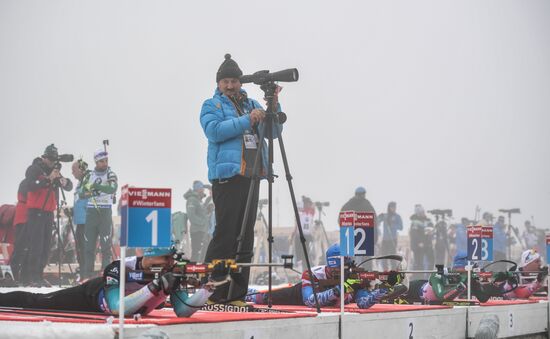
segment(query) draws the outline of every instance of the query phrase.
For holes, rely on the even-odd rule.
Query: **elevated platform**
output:
[[[534,336],[547,337],[548,321],[548,302],[532,300],[510,301],[497,300],[475,306],[407,305],[376,305],[367,310],[360,310],[353,304],[346,307],[345,313],[341,315],[338,308],[323,308],[322,314],[317,314],[314,309],[301,306],[276,306],[282,313],[251,313],[199,311],[190,318],[177,318],[171,309],[156,310],[151,315],[136,319],[126,319],[125,338],[138,338],[146,333],[161,338],[199,338],[210,339],[231,338],[321,339],[345,338],[349,339],[370,337],[381,338],[473,338],[483,318],[494,315],[498,318],[499,326],[498,338],[529,338]],[[0,338],[75,338],[83,339],[92,338],[114,338],[118,329],[117,318],[96,314],[78,314],[64,313],[48,314],[38,311],[0,311],[1,329]]]

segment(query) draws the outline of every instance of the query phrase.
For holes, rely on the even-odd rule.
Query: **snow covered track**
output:
[[[342,338],[350,339],[370,337],[377,338],[449,338],[473,338],[478,330],[498,331],[498,338],[521,337],[525,338],[546,337],[548,325],[548,301],[519,302],[496,301],[484,306],[457,306],[453,307],[402,305],[376,305],[370,310],[359,310],[350,305],[342,318]],[[198,311],[192,318],[176,318],[171,310],[166,309],[154,311],[151,315],[138,320],[128,319],[125,328],[125,338],[157,338],[250,339],[274,338],[279,339],[311,339],[339,338],[340,312],[324,312],[318,315],[305,307],[296,309],[297,314],[283,313],[243,313]],[[78,318],[68,319],[39,314],[15,313],[10,315],[2,311],[0,315],[0,338],[115,338],[117,328],[116,319],[106,317],[102,320],[92,316],[90,320]]]

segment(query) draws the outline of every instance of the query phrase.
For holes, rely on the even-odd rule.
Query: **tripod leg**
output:
[[[297,206],[296,199],[292,183],[292,176],[291,176],[287,157],[281,133],[278,133],[278,137],[279,145],[284,166],[285,170],[285,173],[288,184],[297,225],[299,233],[303,251],[310,279],[313,283],[314,297],[316,305],[317,311],[319,314],[321,311],[319,302],[317,296],[318,291],[318,287],[316,283],[314,283],[314,277],[311,268],[308,252],[306,246],[306,239],[305,239]]]
[[[250,182],[241,228],[239,236],[237,238],[237,248],[235,258],[235,262],[240,262],[243,258],[243,254],[247,256],[253,255],[250,253],[243,253],[243,244],[245,240],[246,235],[250,232],[248,224],[253,204],[254,204],[254,214],[253,218],[255,217],[257,207],[259,190],[259,184],[260,178],[258,175],[259,171],[265,133],[268,124],[264,123],[262,131],[260,129],[258,147],[254,162],[252,173],[252,178]],[[229,287],[229,292],[226,300],[232,300],[235,289],[236,288],[234,279],[232,280]]]
[[[268,262],[272,263],[273,239],[272,229],[273,211],[273,184],[274,180],[273,173],[273,134],[272,124],[269,124],[267,131],[268,141],[268,172],[267,170],[268,177],[268,202],[269,200],[268,209]],[[268,268],[268,307],[271,308],[272,306],[272,271],[273,269],[270,265]],[[273,121],[271,118],[270,120],[272,123]]]

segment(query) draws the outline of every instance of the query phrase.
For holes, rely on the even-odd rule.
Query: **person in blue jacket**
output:
[[[403,224],[401,216],[396,212],[396,202],[393,201],[388,204],[387,209],[387,213],[383,213],[378,216],[377,221],[380,224],[382,224],[382,233],[381,254],[384,255],[397,254],[398,232],[403,230]],[[384,270],[388,270],[390,266],[388,261],[383,261],[382,264]]]
[[[311,279],[307,270],[302,273],[301,282],[292,286],[273,290],[272,293],[272,304],[277,305],[303,305],[311,307],[316,307],[313,284],[317,285],[319,289],[316,294],[320,306],[338,306],[340,302],[342,296],[345,304],[356,302],[358,307],[362,309],[366,309],[386,298],[394,298],[407,291],[401,283],[396,289],[396,286],[382,285],[369,288],[359,286],[360,281],[348,278],[344,283],[344,292],[341,291],[339,280],[333,282],[335,273],[339,273],[340,267],[340,248],[338,244],[334,244],[327,249],[326,256],[326,265],[317,266],[312,268],[313,279]],[[256,289],[250,288],[246,300],[258,304],[268,304],[268,292],[261,292]],[[351,257],[344,257],[345,265],[351,265],[352,261]],[[320,284],[321,281],[330,281],[330,284]]]
[[[88,172],[88,164],[80,158],[72,164],[72,174],[78,181],[75,191],[74,198],[72,222],[76,225],[75,236],[76,255],[79,266],[79,270],[82,269],[84,254],[84,244],[85,240],[84,235],[84,229],[86,222],[86,211],[88,200],[87,198],[81,198],[81,194],[83,194],[83,180]]]
[[[245,214],[250,185],[255,176],[265,177],[267,168],[267,147],[265,141],[262,141],[264,150],[261,155],[261,166],[253,174],[254,160],[258,149],[265,116],[265,111],[257,101],[249,98],[241,86],[240,78],[243,73],[230,54],[227,54],[216,75],[217,87],[213,97],[204,101],[200,115],[200,122],[208,141],[207,163],[208,167],[208,178],[212,185],[213,200],[215,207],[216,226],[204,260],[208,262],[214,259],[235,259],[238,245],[238,239]],[[255,189],[251,194],[251,203],[248,212],[245,236],[242,240],[242,250],[240,254],[240,262],[250,262],[252,258],[254,237],[253,231],[258,203],[259,185],[255,185]],[[249,274],[249,269],[243,269],[241,273],[232,274],[234,289],[230,303],[244,307],[244,297],[247,293]],[[215,303],[228,301],[229,286],[226,285],[216,290],[209,302]],[[274,125],[274,137],[279,136],[280,124]],[[280,108],[277,101],[277,90],[274,107]]]

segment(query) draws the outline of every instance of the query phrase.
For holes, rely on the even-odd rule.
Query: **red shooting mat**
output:
[[[520,304],[526,304],[537,303],[537,301],[536,300],[522,299],[518,299],[514,300],[490,300],[484,303],[480,303],[481,306],[502,306]]]
[[[211,323],[235,321],[264,320],[310,317],[314,317],[316,314],[306,313],[262,313],[258,312],[252,313],[198,311],[189,318],[178,318],[171,309],[163,309],[161,310],[156,310],[138,320],[129,318],[125,319],[125,324],[144,324],[167,325],[193,323]],[[0,314],[0,321],[23,321],[36,322],[45,321],[71,323],[105,323],[108,316],[79,314],[67,312],[68,313],[55,313],[44,315],[43,312],[23,311],[24,312],[33,314],[21,314],[2,311]],[[118,316],[113,319],[114,324],[118,324]],[[67,318],[72,315],[76,318]]]
[[[396,312],[414,311],[423,310],[445,309],[452,308],[451,306],[441,305],[413,305],[391,304],[376,304],[368,309],[361,309],[355,304],[349,304],[344,307],[345,312],[362,313],[373,313]],[[273,308],[279,310],[297,312],[316,312],[316,308],[311,308],[306,306],[288,305],[274,305]],[[340,307],[322,307],[320,312],[340,312]],[[255,305],[255,307],[268,307],[264,305]]]
[[[541,301],[547,301],[548,299],[548,297],[544,296],[532,296],[528,298],[530,299],[528,300]]]

